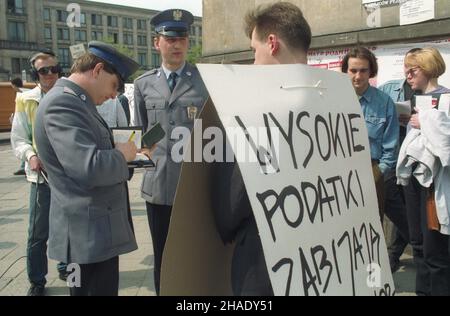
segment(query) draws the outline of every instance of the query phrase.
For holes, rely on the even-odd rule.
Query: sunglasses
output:
[[[59,74],[61,71],[61,67],[58,65],[54,66],[42,67],[36,71],[41,75],[47,75],[50,71],[53,74]]]

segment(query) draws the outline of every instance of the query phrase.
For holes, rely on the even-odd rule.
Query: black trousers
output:
[[[118,296],[119,282],[119,257],[115,257],[103,262],[91,264],[80,265],[81,271],[81,287],[77,288],[77,287],[70,288],[70,296]]]
[[[410,241],[413,248],[414,261],[417,269],[416,278],[416,295],[450,296],[450,267],[449,244],[449,237],[438,232],[429,230],[427,226],[426,203],[426,189],[421,186],[415,178],[412,178],[410,184],[404,188],[410,236]]]
[[[388,246],[388,250],[389,258],[392,264],[398,261],[409,242],[409,230],[403,192],[401,187],[396,185],[397,178],[394,176],[385,181],[385,214],[391,221],[394,225],[393,236],[391,242]]]
[[[172,206],[158,205],[146,203],[149,226],[151,234],[154,254],[154,276],[155,290],[157,295],[160,296],[160,286],[161,266],[163,253],[168,233],[172,209]]]

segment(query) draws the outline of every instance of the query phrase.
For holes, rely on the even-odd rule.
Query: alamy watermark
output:
[[[69,13],[67,18],[66,21],[69,28],[80,27],[81,27],[81,7],[79,4],[75,3],[69,3],[67,6],[66,11]]]
[[[170,136],[170,140],[173,144],[170,151],[171,160],[176,163],[187,162],[204,162],[208,163],[219,162],[226,162],[259,163],[262,169],[263,173],[268,174],[278,172],[279,168],[280,150],[280,130],[276,127],[246,127],[242,125],[241,127],[226,127],[222,129],[215,126],[203,129],[203,121],[200,119],[195,121],[195,126],[192,132],[189,128],[181,126],[174,128]]]

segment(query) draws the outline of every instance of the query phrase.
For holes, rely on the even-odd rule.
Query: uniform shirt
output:
[[[177,78],[177,83],[179,79],[186,64],[187,63],[183,63],[183,64],[180,68],[175,71],[168,70],[163,64],[161,67],[165,75],[167,80],[168,80],[171,73],[173,72],[177,73],[178,77]]]
[[[369,136],[369,140],[372,160],[378,160],[380,169],[384,174],[391,170],[395,169],[398,155],[397,150],[399,139],[399,124],[396,111],[395,106],[392,100],[388,95],[376,88],[370,86],[360,98],[360,102],[366,123]]]

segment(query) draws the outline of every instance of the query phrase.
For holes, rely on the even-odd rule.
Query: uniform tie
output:
[[[178,74],[175,72],[171,72],[168,79],[168,83],[170,91],[173,92],[174,89],[176,85],[177,81]]]

